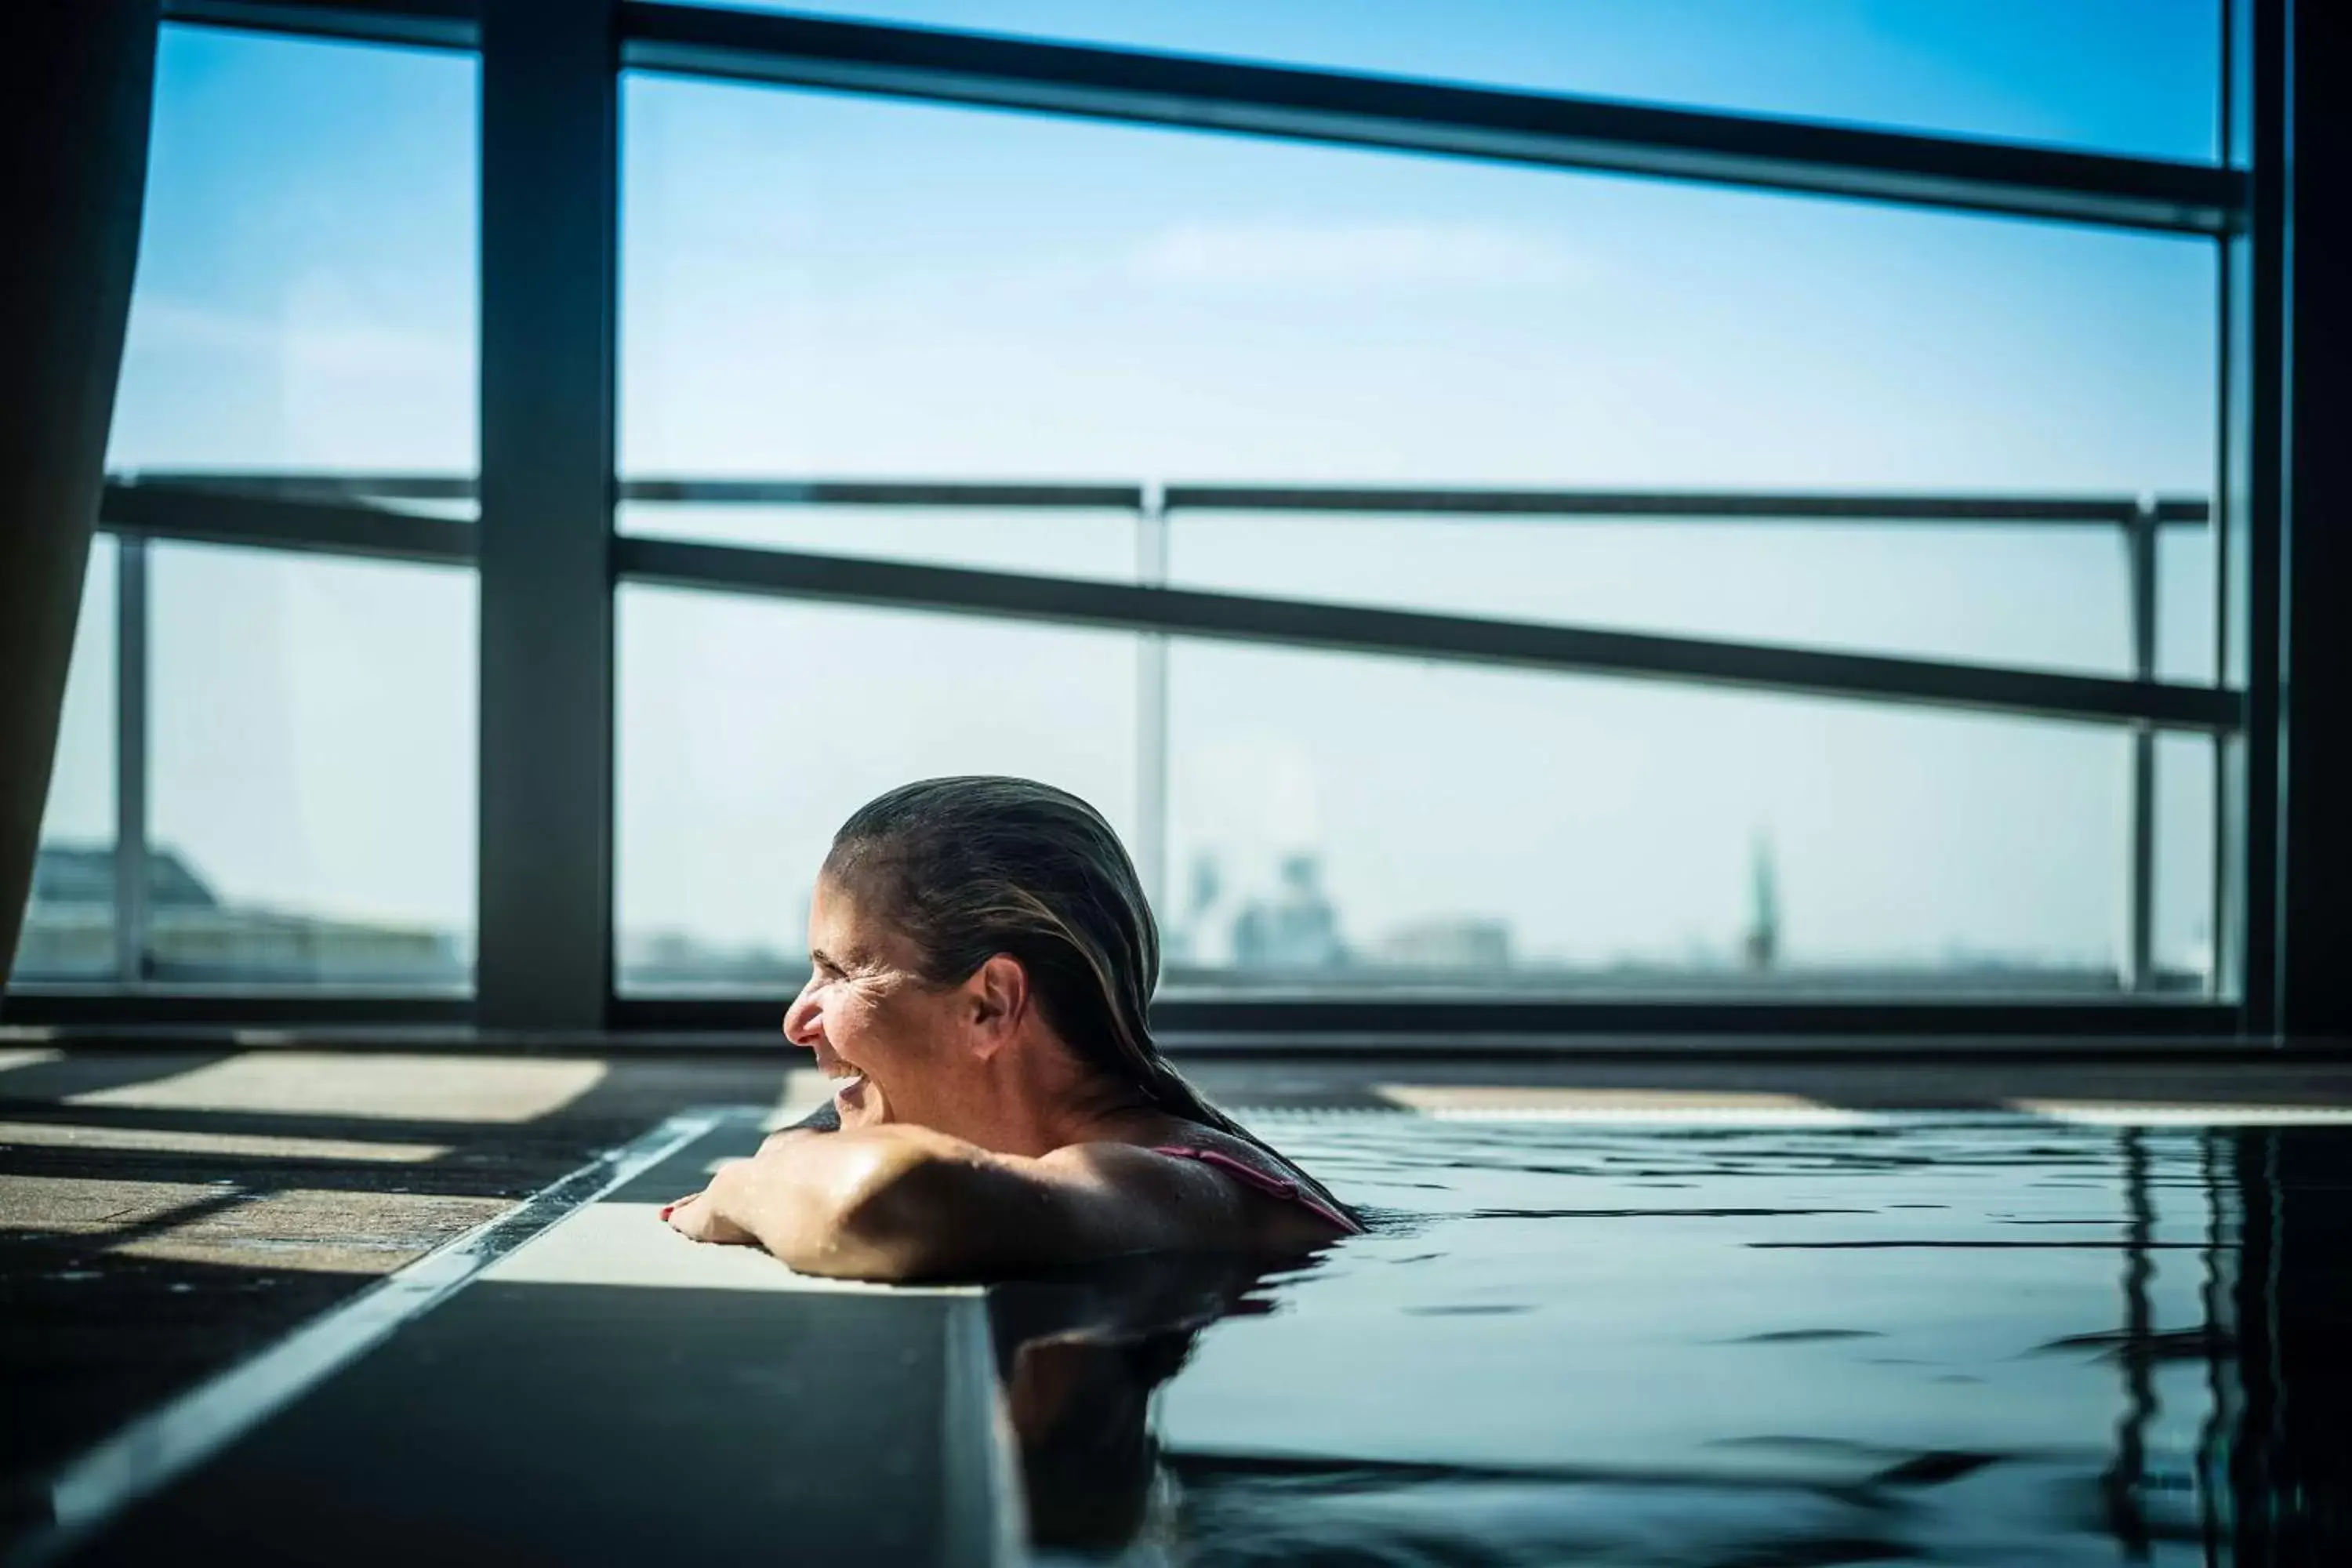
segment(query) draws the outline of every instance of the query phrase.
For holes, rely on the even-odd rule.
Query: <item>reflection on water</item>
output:
[[[1139,1532],[1162,1478],[1160,1447],[1150,1428],[1150,1395],[1184,1363],[1201,1330],[1223,1318],[1271,1310],[1272,1301],[1249,1292],[1268,1271],[1261,1263],[1230,1257],[1168,1255],[1132,1258],[991,1288],[990,1316],[1005,1407],[1020,1452],[1031,1538],[1041,1546],[1108,1552],[1125,1545]]]
[[[2338,1348],[2352,1322],[2352,1130],[2086,1129],[2018,1119],[1921,1119],[1898,1126],[1753,1130],[1453,1122],[1366,1115],[1263,1117],[1264,1131],[1377,1219],[1373,1234],[1265,1274],[1232,1260],[1155,1260],[992,1291],[999,1362],[1024,1461],[1033,1536],[1049,1559],[1137,1563],[1811,1564],[1870,1563],[2352,1563],[2352,1359]]]

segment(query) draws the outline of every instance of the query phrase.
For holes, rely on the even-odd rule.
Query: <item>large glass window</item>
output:
[[[2219,0],[1905,0],[1899,5],[1833,3],[1762,5],[1734,0],[1601,0],[1538,4],[1519,0],[838,0],[824,9],[866,19],[1019,35],[1810,119],[1846,121],[2193,160],[2216,157],[2221,19]],[[809,9],[792,0],[750,0],[761,8]]]
[[[149,542],[144,589],[122,599],[147,651],[142,752],[129,759],[145,799],[142,910],[137,929],[116,934],[112,881],[116,708],[111,543],[94,567],[23,974],[148,983],[463,989],[470,980],[475,888],[475,592],[467,571]],[[361,46],[170,24],[161,35],[139,265],[107,464],[112,472],[352,476],[422,473],[464,481],[476,472],[478,61],[465,53]]]
[[[2217,879],[2216,745],[2209,738],[2169,734],[2157,739],[2155,761],[2154,873],[2151,910],[2151,958],[2158,984],[2196,991],[2210,984],[2215,969],[2215,902]]]
[[[11,974],[16,981],[83,981],[110,977],[117,968],[115,927],[117,561],[115,541],[102,536],[92,542],[37,857],[32,891]]]
[[[617,966],[622,987],[633,991],[796,987],[806,970],[805,912],[815,875],[835,831],[856,807],[892,786],[926,776],[1005,773],[1044,779],[1088,799],[1134,844],[1137,821],[1137,639],[1124,635],[1033,627],[971,618],[787,603],[626,585],[619,600]]]
[[[2216,473],[2218,246],[2205,238],[628,70],[622,73],[617,527],[625,535],[1080,580],[1071,614],[1120,616],[1146,600],[1097,586],[1136,584],[2129,679],[2210,682],[2219,642],[2214,532],[2197,515]],[[1003,771],[1061,783],[1102,806],[1135,849],[1166,927],[1171,987],[1962,995],[2205,991],[2214,972],[2214,742],[2075,723],[768,597],[719,589],[737,557],[629,544],[615,603],[615,974],[629,993],[770,990],[797,982],[808,887],[834,827],[877,791],[922,775]],[[154,541],[118,605],[111,545],[94,558],[20,974],[42,980],[465,990],[476,940],[476,585],[468,570]],[[146,213],[109,469],[263,475],[364,498],[369,478],[434,476],[400,504],[469,516],[477,461],[479,57],[173,23],[163,30]],[[2215,159],[2221,0],[1820,5],[1770,17],[1727,0],[1555,5],[1416,0],[853,0],[850,17],[2201,161]],[[146,799],[142,908],[114,909],[118,772]],[[1498,501],[1502,490],[1719,497],[1598,516]],[[144,726],[118,760],[115,648],[145,645]],[[1848,521],[1742,516],[1739,497],[1842,497]]]
[[[2204,496],[2214,468],[2214,248],[2186,239],[643,75],[624,79],[623,476],[1132,483],[1141,490],[1133,530],[950,510],[626,508],[627,531],[1411,609],[2127,678],[2141,673],[2130,518],[2147,498]],[[1519,983],[1533,988],[2021,994],[2113,991],[2131,976],[2133,748],[2124,730],[1180,640],[1145,661],[1140,837],[1169,932],[1171,985]],[[1759,521],[1710,515],[1602,518],[1187,503],[1183,487],[1219,484],[2019,499],[2101,502],[2103,521]],[[2209,973],[2210,807],[2167,742],[2151,889],[2154,965],[2175,978]],[[2169,679],[2210,679],[2213,607],[2210,531],[2176,507],[2158,534],[2154,667]],[[691,751],[632,740],[624,766],[624,878],[676,877],[675,910],[636,923],[688,930],[695,895],[737,874],[733,862],[631,849],[666,832],[635,800],[687,798],[628,782]],[[876,637],[858,690],[919,690],[929,639]],[[629,676],[625,730],[655,731],[651,677]]]
[[[110,469],[304,470],[470,474],[476,471],[477,136],[479,64],[471,55],[300,40],[170,25],[162,33],[137,281],[108,462]]]
[[[2216,565],[2216,536],[2209,523],[2160,528],[2156,556],[2156,675],[2164,680],[2209,685],[2220,680]]]
[[[150,914],[146,967],[153,981],[462,988],[470,977],[476,868],[476,588],[470,572],[162,543],[152,548]]]

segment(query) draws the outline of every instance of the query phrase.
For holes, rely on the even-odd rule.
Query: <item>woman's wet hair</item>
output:
[[[1164,1112],[1244,1141],[1294,1170],[1277,1152],[1207,1101],[1166,1059],[1150,1036],[1146,1011],[1160,968],[1158,928],[1132,861],[1107,819],[1079,797],[1045,784],[1013,777],[965,776],[921,781],[893,789],[861,808],[837,831],[823,873],[865,910],[908,937],[920,954],[923,977],[933,984],[961,984],[992,957],[1006,953],[1021,963],[1045,1020],[1084,1062]],[[1309,1189],[1348,1213],[1321,1185],[1300,1171]]]

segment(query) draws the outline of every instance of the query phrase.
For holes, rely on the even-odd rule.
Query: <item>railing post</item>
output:
[[[1139,633],[1139,684],[1137,721],[1138,868],[1147,894],[1164,925],[1171,913],[1168,904],[1168,849],[1166,838],[1169,792],[1168,701],[1169,638],[1163,632]],[[1169,539],[1164,487],[1155,480],[1143,484],[1137,531],[1137,579],[1143,586],[1164,586],[1168,579]]]
[[[2132,726],[2127,932],[2126,973],[2128,988],[2138,993],[2152,989],[2154,983],[2152,946],[2155,858],[2156,731],[2144,721]],[[2137,681],[2154,681],[2157,673],[2158,527],[2154,502],[2144,498],[2126,524],[2133,675]]]
[[[142,534],[123,533],[117,540],[115,656],[115,778],[114,931],[115,978],[119,984],[136,986],[149,975],[148,787],[150,593],[147,569],[149,542]]]

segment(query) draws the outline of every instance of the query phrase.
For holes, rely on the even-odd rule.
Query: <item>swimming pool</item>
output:
[[[1141,1563],[1799,1564],[1900,1562],[2002,1564],[2302,1561],[2288,1549],[2342,1526],[2341,1455],[2294,1451],[2280,1419],[2282,1149],[2337,1226],[2346,1131],[2078,1126],[2012,1116],[1874,1118],[1843,1126],[1635,1125],[1337,1113],[1257,1115],[1258,1129],[1370,1215],[1373,1233],[1257,1279],[1160,1279],[1131,1290],[1123,1327],[1067,1316],[1035,1342],[1060,1370],[1024,1368],[1008,1295],[998,1292],[998,1357],[1026,1459],[1032,1533],[1050,1559]],[[2300,1329],[2342,1330],[2346,1248],[2298,1253]],[[1127,1398],[1075,1395],[1088,1340],[1117,1343]],[[1122,1408],[1149,1425],[1131,1452],[1114,1431]],[[1058,1439],[1036,1409],[1084,1412]]]
[[[1156,1257],[1015,1280],[900,1288],[805,1278],[748,1247],[694,1247],[660,1223],[660,1205],[760,1143],[766,1106],[684,1111],[115,1435],[53,1478],[38,1562],[621,1563],[764,1558],[867,1564],[1628,1564],[1754,1568],[1857,1563],[2337,1565],[2351,1562],[2352,1126],[2325,1109],[2221,1126],[2142,1106],[2103,1126],[2048,1114],[1876,1114],[1808,1104],[1645,1121],[1388,1110],[1244,1116],[1369,1215],[1370,1233],[1272,1268],[1232,1257]]]

